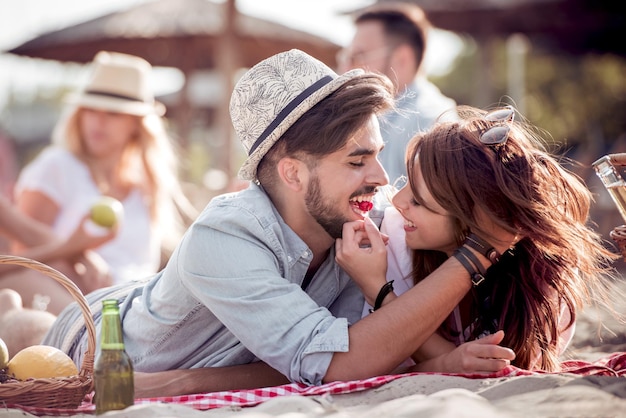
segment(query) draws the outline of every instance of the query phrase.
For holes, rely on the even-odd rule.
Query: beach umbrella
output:
[[[301,49],[328,64],[334,64],[335,56],[339,46],[327,39],[273,22],[238,13],[233,0],[220,3],[208,0],[157,0],[138,4],[132,7],[58,30],[43,34],[8,51],[13,54],[46,59],[84,63],[93,59],[95,53],[100,50],[114,50],[143,57],[156,66],[174,66],[182,69],[197,68],[217,68],[221,57],[218,52],[225,34],[232,33],[239,62],[243,66],[251,66],[269,56],[294,47]],[[229,18],[231,11],[235,16]]]

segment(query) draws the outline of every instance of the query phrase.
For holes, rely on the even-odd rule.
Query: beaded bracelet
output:
[[[382,286],[376,298],[373,308],[369,309],[369,312],[372,313],[381,307],[384,300],[386,296],[394,290],[393,285],[394,280],[390,280]]]

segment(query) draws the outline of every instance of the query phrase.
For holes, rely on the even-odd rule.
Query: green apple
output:
[[[90,213],[91,215],[91,220],[96,224],[103,227],[111,228],[121,221],[123,214],[123,206],[121,202],[114,198],[107,196],[102,196],[92,205]]]

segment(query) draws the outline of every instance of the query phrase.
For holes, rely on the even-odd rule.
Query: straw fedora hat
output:
[[[149,84],[152,67],[146,60],[136,56],[114,52],[102,51],[96,54],[92,64],[93,68],[89,82],[82,92],[69,98],[68,102],[74,105],[101,110],[141,116],[152,114],[163,115],[165,111],[165,106],[155,100]]]
[[[248,156],[239,171],[239,177],[244,180],[255,180],[257,167],[262,158],[284,133],[304,114],[315,105],[350,80],[363,73],[360,69],[351,70],[340,76],[320,61],[297,49],[294,49],[275,55],[260,62],[245,73],[234,87],[230,103],[230,114],[234,128]]]

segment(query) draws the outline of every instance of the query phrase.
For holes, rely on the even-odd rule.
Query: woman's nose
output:
[[[408,204],[408,200],[406,197],[406,193],[408,189],[408,188],[405,184],[397,193],[396,192],[392,198],[392,203],[398,210],[402,211],[402,210],[407,208]]]

